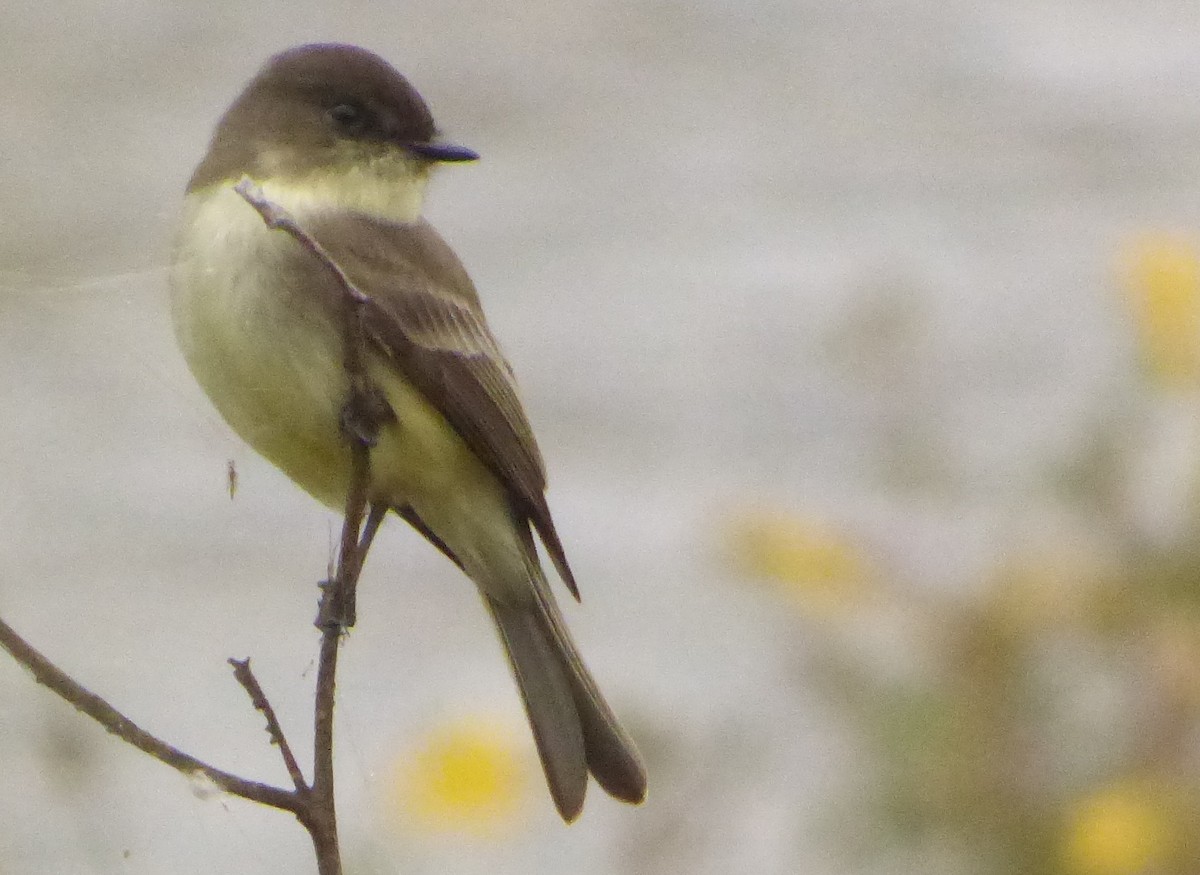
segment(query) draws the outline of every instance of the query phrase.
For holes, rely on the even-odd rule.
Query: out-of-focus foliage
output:
[[[1200,550],[1200,516],[1194,502],[1184,503],[1180,524],[1149,538],[1132,523],[1110,480],[1134,480],[1156,470],[1154,435],[1148,451],[1135,432],[1126,440],[1104,443],[1103,458],[1070,495],[1078,518],[1090,520],[1091,533],[1016,537],[1000,562],[975,585],[948,591],[908,586],[882,569],[868,576],[869,552],[849,529],[822,520],[818,510],[755,509],[730,525],[730,559],[742,575],[775,584],[809,635],[823,635],[813,668],[853,736],[860,739],[870,774],[857,801],[861,820],[852,842],[848,829],[834,837],[862,849],[865,834],[872,859],[951,860],[945,872],[1046,875],[1191,875],[1200,870]],[[1152,411],[1156,405],[1200,405],[1200,256],[1184,239],[1153,234],[1130,245],[1122,267],[1144,379],[1137,402]],[[847,630],[869,627],[897,629],[908,646],[886,665],[865,658],[839,624]],[[1191,445],[1175,475],[1192,485],[1200,468],[1200,445]]]

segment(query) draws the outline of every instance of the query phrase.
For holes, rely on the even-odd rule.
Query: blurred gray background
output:
[[[900,871],[903,866],[842,857],[835,835],[847,789],[862,779],[851,739],[807,678],[812,636],[765,591],[744,587],[721,551],[726,524],[744,507],[786,507],[838,520],[893,577],[916,590],[958,591],[1026,529],[1089,530],[1045,483],[1092,444],[1098,419],[1135,419],[1131,338],[1115,277],[1122,246],[1144,230],[1200,225],[1200,17],[1191,0],[1028,2],[554,2],[268,3],[8,2],[0,26],[0,398],[0,613],[47,653],[143,725],[218,765],[281,783],[286,775],[223,660],[249,655],[295,743],[306,745],[316,637],[309,623],[338,522],[235,440],[193,384],[175,349],[166,313],[164,268],[181,191],[221,111],[269,54],[301,42],[341,40],[374,49],[412,78],[449,136],[480,151],[480,164],[444,169],[432,184],[428,213],[470,269],[519,378],[551,472],[550,498],[585,596],[567,615],[603,686],[642,742],[651,767],[651,799],[641,811],[615,805],[594,788],[580,823],[559,825],[533,770],[519,821],[486,841],[404,827],[387,803],[393,768],[431,727],[481,713],[512,729],[516,747],[534,770],[516,695],[473,589],[435,552],[394,523],[372,553],[341,677],[338,761],[345,850],[354,872],[668,873]],[[197,798],[178,775],[111,740],[0,659],[0,873],[310,872],[308,839],[287,817],[225,798]],[[884,634],[866,630],[862,646],[901,661]],[[226,462],[240,473],[236,500],[227,495]]]

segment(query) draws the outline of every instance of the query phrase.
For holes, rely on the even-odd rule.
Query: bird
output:
[[[368,502],[405,520],[474,582],[503,645],[525,709],[553,803],[568,824],[580,815],[590,776],[614,798],[637,805],[646,798],[647,774],[638,748],[606,702],[569,633],[534,544],[539,539],[564,585],[578,599],[578,588],[546,500],[546,467],[519,397],[512,369],[486,322],[476,288],[454,251],[422,215],[426,183],[439,166],[476,160],[476,152],[443,139],[424,100],[406,78],[379,55],[352,45],[311,43],[272,56],[226,110],[187,186],[170,268],[171,315],[179,347],[196,380],[233,431],[318,501],[332,508],[344,507],[351,481],[351,453],[342,431],[346,392],[339,287],[331,271],[292,237],[269,228],[234,188],[248,178],[267,201],[287,211],[366,297],[362,311],[366,373],[387,408],[369,455]]]

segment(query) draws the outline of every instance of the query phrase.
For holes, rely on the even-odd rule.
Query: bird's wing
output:
[[[513,372],[486,323],[474,286],[451,249],[426,222],[401,226],[360,216],[339,216],[336,221],[315,222],[311,231],[370,300],[365,309],[365,326],[369,338],[435,407],[506,488],[519,512],[535,526],[565,584],[578,599],[578,592],[544,497],[546,478],[544,464],[518,395]]]

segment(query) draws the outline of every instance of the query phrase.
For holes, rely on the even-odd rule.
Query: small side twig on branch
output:
[[[227,661],[233,667],[235,679],[243,686],[250,698],[253,706],[264,715],[267,725],[267,730],[272,742],[279,747],[285,765],[297,793],[303,794],[308,792],[308,786],[304,776],[278,721],[275,712],[250,667],[250,659],[239,660],[231,658]]]

